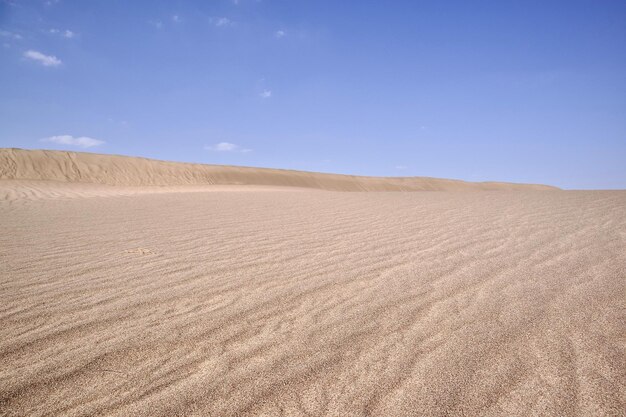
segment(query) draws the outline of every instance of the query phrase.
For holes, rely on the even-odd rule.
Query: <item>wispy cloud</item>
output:
[[[161,29],[163,28],[163,24],[162,21],[158,20],[152,20],[148,22],[148,23],[152,25],[157,29]]]
[[[396,164],[395,169],[400,170],[402,171],[407,169],[408,167],[404,165],[397,165]]]
[[[55,56],[50,55],[46,55],[38,51],[33,50],[29,50],[23,53],[25,58],[35,61],[44,66],[49,67],[56,67],[62,64],[62,61]]]
[[[266,89],[260,93],[260,97],[266,99],[272,97],[272,91]]]
[[[286,32],[283,30],[277,30],[274,35],[275,35],[275,37],[280,39],[281,38],[285,36],[286,36]]]
[[[0,36],[6,38],[8,38],[16,40],[21,40],[22,38],[22,36],[18,34],[8,31],[4,30],[0,30]]]
[[[208,145],[204,146],[205,151],[206,150],[220,152],[240,152],[245,153],[253,151],[247,148],[244,148],[238,145],[232,143],[226,142],[221,142],[214,145]]]
[[[40,142],[47,142],[54,143],[62,145],[66,145],[75,146],[83,148],[88,148],[97,146],[101,145],[105,143],[104,141],[88,137],[74,137],[70,135],[60,135],[41,139]]]
[[[76,34],[73,32],[69,30],[61,30],[54,28],[49,30],[50,33],[56,35],[60,35],[61,37],[69,39],[74,38]]]
[[[106,120],[110,123],[124,127],[125,127],[129,126],[129,122],[125,120],[121,120],[110,118],[109,118]]]
[[[233,25],[233,21],[225,17],[213,17],[215,18],[210,18],[210,22],[217,27],[224,27]]]
[[[178,15],[176,14],[172,16],[172,21],[175,23],[180,23],[182,22],[182,18]]]

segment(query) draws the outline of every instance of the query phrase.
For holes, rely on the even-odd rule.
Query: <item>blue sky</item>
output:
[[[623,0],[553,1],[396,1],[276,0],[140,1],[0,0],[0,147],[67,149],[193,162],[272,167],[365,175],[446,177],[474,181],[491,180],[546,183],[568,188],[626,188],[626,4]]]

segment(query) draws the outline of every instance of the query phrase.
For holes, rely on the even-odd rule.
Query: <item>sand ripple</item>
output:
[[[508,416],[549,415],[619,416],[626,408],[626,192],[378,193],[231,191],[218,192],[136,193],[132,195],[97,194],[87,198],[8,198],[0,209],[0,415],[111,415],[115,416],[234,415],[353,416],[463,415]]]

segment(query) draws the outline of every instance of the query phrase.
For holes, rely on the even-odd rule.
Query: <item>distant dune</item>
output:
[[[134,157],[63,151],[10,149],[0,149],[0,179],[21,180],[51,180],[64,182],[102,184],[121,186],[167,186],[190,185],[255,185],[289,187],[299,187],[335,191],[426,191],[430,190],[445,191],[493,190],[554,190],[559,188],[545,185],[504,183],[500,182],[471,182],[423,177],[372,177],[332,174],[275,169],[196,164],[163,161]]]

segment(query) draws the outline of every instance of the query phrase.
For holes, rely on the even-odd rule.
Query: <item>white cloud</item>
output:
[[[69,39],[73,38],[76,34],[73,32],[69,30],[66,30],[62,31],[58,29],[54,28],[49,30],[49,33],[56,35],[60,35],[62,37]]]
[[[21,40],[22,38],[22,36],[18,34],[8,31],[4,30],[0,30],[0,36],[16,40]]]
[[[205,150],[221,152],[240,152],[245,153],[253,151],[247,148],[244,148],[238,145],[232,143],[226,142],[221,142],[214,145],[208,146],[203,146]]]
[[[260,97],[265,99],[268,98],[272,97],[272,91],[270,90],[265,90],[260,93]]]
[[[88,137],[74,137],[70,135],[60,135],[58,136],[52,136],[47,138],[41,139],[41,142],[49,142],[58,144],[62,145],[66,145],[77,146],[83,148],[88,148],[97,146],[101,145],[105,143],[104,141]]]
[[[55,67],[61,65],[62,61],[55,56],[50,55],[46,55],[38,51],[33,50],[29,50],[23,53],[25,58],[36,61],[37,62],[44,66],[51,67]]]
[[[221,142],[213,146],[206,148],[210,150],[221,151],[232,151],[236,149],[237,145],[231,143],[225,142]]]
[[[286,32],[282,30],[279,30],[275,32],[275,37],[277,38],[281,38],[285,36],[286,36]]]
[[[215,18],[211,18],[210,21],[213,24],[217,27],[224,27],[232,25],[233,23],[231,20],[225,17],[219,17]]]
[[[172,21],[176,23],[181,23],[182,21],[181,17],[178,15],[173,15],[172,17]]]
[[[398,170],[406,170],[408,167],[404,165],[397,165],[394,167]]]

